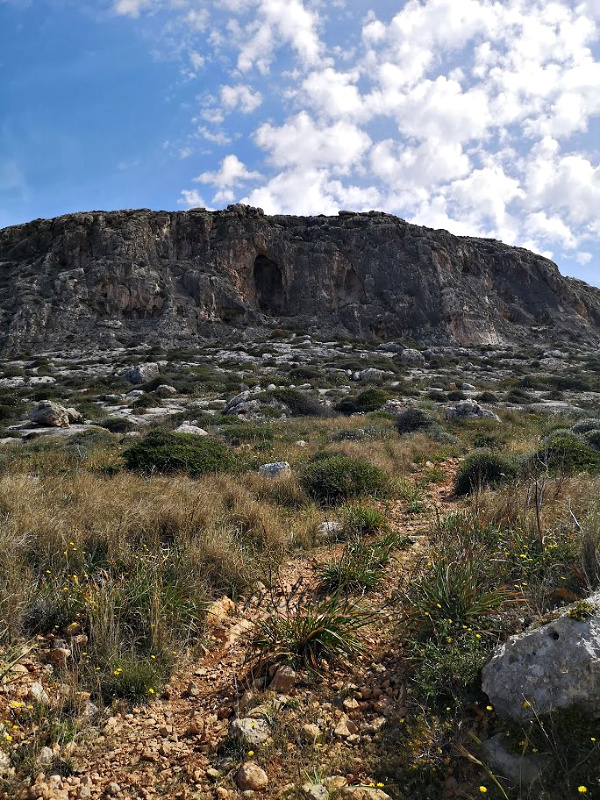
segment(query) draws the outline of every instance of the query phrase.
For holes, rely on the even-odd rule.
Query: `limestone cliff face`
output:
[[[541,342],[564,338],[593,342],[600,340],[600,291],[561,276],[553,262],[522,249],[416,226],[385,213],[341,213],[336,217],[266,216],[258,209],[237,205],[222,211],[155,212],[147,210],[79,213],[48,220],[39,220],[0,231],[0,352],[6,355],[33,349],[61,349],[144,340],[175,346],[204,337],[222,336],[236,328],[256,328],[266,325],[291,326],[328,335],[338,332],[360,337],[410,337],[424,342],[476,344],[518,341],[536,336]]]

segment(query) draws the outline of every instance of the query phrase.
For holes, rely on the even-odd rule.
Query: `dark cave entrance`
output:
[[[277,263],[263,254],[259,254],[255,259],[253,271],[257,297],[260,310],[271,315],[281,314],[284,310],[284,287],[282,270]]]

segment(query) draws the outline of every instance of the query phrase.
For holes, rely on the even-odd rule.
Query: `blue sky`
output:
[[[231,202],[248,202],[270,213],[335,214],[338,209],[383,209],[416,223],[470,235],[489,236],[550,255],[564,272],[600,286],[600,0],[364,0],[0,0],[0,226],[81,210],[148,207],[157,209],[220,208]]]

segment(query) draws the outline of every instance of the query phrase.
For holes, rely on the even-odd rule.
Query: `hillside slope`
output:
[[[554,263],[531,252],[495,241],[453,236],[446,231],[428,229],[380,212],[356,213],[342,212],[336,217],[265,216],[261,210],[235,204],[222,211],[155,212],[148,210],[77,213],[49,220],[37,220],[0,231],[0,352],[7,355],[34,349],[71,349],[92,343],[109,346],[147,339],[168,347],[266,325],[367,338],[409,337],[427,343],[488,344],[525,341],[533,335],[540,341],[571,339],[593,343],[600,339],[600,290],[561,276]]]

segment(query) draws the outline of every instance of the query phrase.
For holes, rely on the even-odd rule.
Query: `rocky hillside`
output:
[[[329,335],[340,334],[366,338],[409,337],[427,343],[472,345],[512,343],[531,339],[532,332],[541,343],[564,339],[593,343],[600,339],[600,290],[561,276],[555,264],[524,249],[507,246],[497,241],[453,236],[447,232],[416,226],[388,214],[340,212],[338,217],[265,216],[260,209],[236,205],[221,211],[156,212],[148,210],[78,213],[50,220],[37,220],[0,231],[0,352],[6,355],[37,349],[67,349],[87,343],[111,346],[143,340],[173,346],[265,326],[295,328]]]

